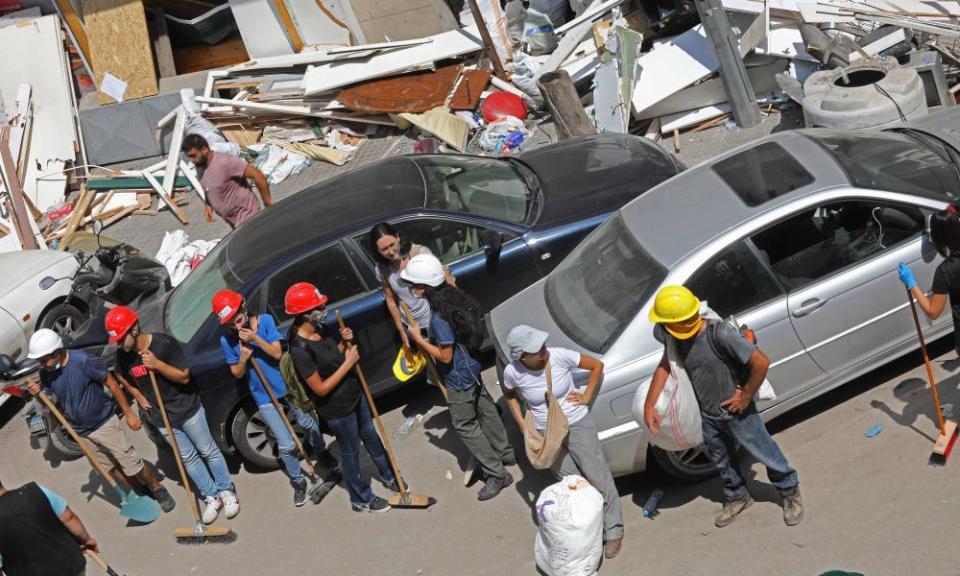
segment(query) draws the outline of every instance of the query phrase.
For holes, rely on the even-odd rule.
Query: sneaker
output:
[[[784,521],[787,526],[794,526],[800,523],[803,518],[803,510],[802,497],[798,488],[795,488],[792,493],[784,495],[783,500],[783,513]]]
[[[158,503],[161,509],[165,513],[169,513],[175,508],[176,504],[173,498],[165,488],[161,487],[153,492],[153,496]]]
[[[715,520],[716,527],[724,527],[732,523],[738,515],[753,503],[752,498],[748,493],[745,498],[740,500],[725,502],[720,513]]]
[[[202,520],[204,524],[208,525],[215,522],[223,505],[219,497],[209,496],[205,498],[205,506],[202,515]]]
[[[220,499],[223,504],[226,519],[231,519],[237,516],[240,511],[240,506],[236,494],[230,491],[222,491],[220,494]]]
[[[299,482],[293,484],[294,492],[294,504],[297,508],[302,506],[306,503],[307,495],[307,483],[304,479]]]
[[[604,543],[603,549],[604,557],[607,559],[611,559],[618,555],[621,548],[622,539],[618,539],[614,540],[610,540]]]
[[[484,485],[480,490],[477,497],[479,501],[484,501],[492,499],[496,496],[505,488],[509,486],[513,483],[513,478],[508,471],[503,478],[494,477],[490,477],[485,481]]]
[[[399,484],[396,478],[389,482],[387,482],[381,479],[380,482],[386,489],[394,493],[398,494],[401,492]],[[404,485],[409,493],[410,490],[410,486],[404,479]]]
[[[386,500],[375,495],[371,502],[364,504],[352,504],[352,509],[356,512],[385,513],[389,511],[392,508]]]

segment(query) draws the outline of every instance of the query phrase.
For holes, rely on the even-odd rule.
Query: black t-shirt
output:
[[[306,339],[296,335],[290,343],[289,350],[297,373],[305,385],[309,377],[316,373],[324,380],[337,371],[344,361],[344,354],[338,349],[338,344],[333,338],[327,337],[317,341]],[[325,396],[316,395],[308,386],[304,386],[314,400],[315,406],[319,415],[326,420],[341,418],[353,412],[359,402],[361,393],[360,384],[352,370],[343,379],[338,386]],[[304,343],[308,349],[304,349]]]
[[[945,294],[949,295],[950,302],[954,324],[955,328],[960,327],[960,257],[949,257],[938,266],[935,272],[932,285],[932,291],[936,294]]]
[[[165,407],[172,426],[176,428],[181,426],[194,415],[201,406],[198,392],[192,381],[185,385],[172,382],[158,372],[156,376],[159,391],[164,401]],[[121,349],[116,352],[116,370],[125,379],[139,388],[154,407],[148,414],[148,418],[155,426],[163,427],[163,420],[159,410],[159,404],[154,394],[148,371],[143,365],[139,354],[135,350],[126,352]],[[170,337],[163,334],[153,334],[149,349],[158,359],[170,365],[181,369],[186,367],[186,361],[180,345]]]

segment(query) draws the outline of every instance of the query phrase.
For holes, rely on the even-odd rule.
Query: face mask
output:
[[[308,317],[309,321],[313,324],[316,329],[321,330],[326,322],[328,315],[326,308],[321,310],[316,310],[311,312]]]

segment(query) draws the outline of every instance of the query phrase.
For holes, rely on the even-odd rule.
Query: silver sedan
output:
[[[550,275],[492,310],[488,320],[502,366],[505,336],[513,325],[525,323],[550,332],[549,345],[566,347],[602,358],[606,366],[605,377],[592,409],[611,469],[618,475],[645,470],[650,453],[671,475],[695,479],[713,474],[711,463],[699,449],[671,454],[651,447],[630,412],[637,385],[650,377],[662,354],[647,318],[653,295],[664,285],[684,284],[723,316],[734,315],[757,331],[760,346],[773,360],[769,375],[778,399],[758,405],[765,419],[770,419],[918,347],[906,292],[896,273],[897,262],[909,262],[921,287],[929,287],[938,259],[925,234],[929,215],[957,198],[959,190],[960,110],[948,109],[893,131],[798,130],[778,133],[735,150],[670,179],[622,208],[573,250]],[[922,320],[926,337],[934,339],[952,331],[949,314],[936,321]]]

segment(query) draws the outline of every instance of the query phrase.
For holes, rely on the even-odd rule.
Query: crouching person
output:
[[[164,512],[169,512],[175,508],[175,501],[160,483],[154,471],[146,465],[126,435],[115,409],[118,405],[130,429],[135,431],[141,429],[141,421],[129,404],[125,395],[100,359],[81,350],[66,350],[59,335],[48,329],[39,329],[31,336],[28,357],[39,360],[40,368],[40,382],[28,380],[27,391],[36,396],[42,389],[48,391],[60,405],[68,422],[78,434],[81,440],[95,455],[98,461],[121,486],[128,484],[127,478],[136,480],[147,487]],[[104,393],[104,385],[109,390],[112,398]]]
[[[232,374],[240,380],[246,377],[250,392],[263,418],[277,442],[281,462],[294,490],[294,505],[298,507],[305,505],[307,494],[307,481],[300,467],[300,456],[293,438],[267,392],[257,370],[249,365],[255,362],[267,380],[275,397],[290,414],[291,423],[299,425],[307,432],[310,443],[319,461],[332,471],[338,469],[338,463],[327,450],[317,421],[309,414],[288,404],[286,400],[287,388],[280,370],[279,361],[282,355],[282,337],[278,331],[273,317],[267,313],[250,317],[241,294],[228,290],[220,290],[212,300],[213,311],[226,333],[220,338],[220,344]]]
[[[136,312],[126,306],[116,306],[106,314],[105,325],[111,343],[117,343],[116,372],[118,377],[131,392],[152,423],[166,436],[167,434],[150,378],[151,370],[155,375],[159,391],[176,438],[185,469],[205,502],[202,518],[205,524],[214,523],[222,508],[227,518],[233,518],[239,513],[240,507],[225,458],[213,439],[197,389],[190,379],[190,373],[179,344],[167,335],[141,332]]]
[[[721,475],[726,501],[715,521],[717,527],[727,526],[753,502],[739,468],[736,450],[738,444],[766,468],[769,479],[782,495],[784,521],[789,527],[798,524],[803,518],[802,500],[798,485],[798,476],[766,429],[752,399],[765,379],[770,363],[767,356],[725,322],[706,320],[700,316],[700,301],[687,288],[680,286],[666,286],[658,293],[649,319],[656,324],[655,335],[662,343],[668,338],[675,339],[680,360],[689,376],[700,407],[704,441],[711,459]],[[654,434],[658,433],[661,421],[655,406],[668,378],[670,369],[665,352],[655,373],[643,407],[646,427]]]

